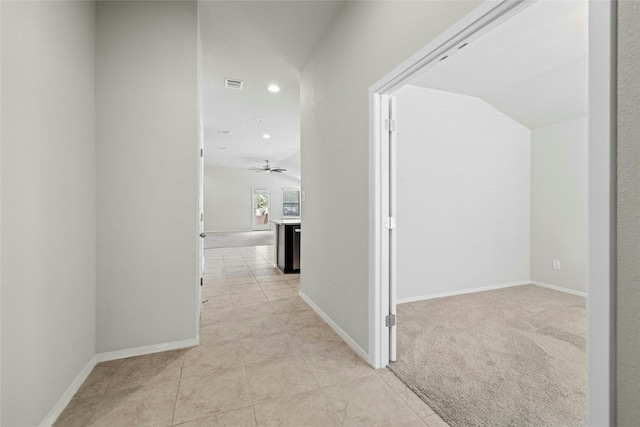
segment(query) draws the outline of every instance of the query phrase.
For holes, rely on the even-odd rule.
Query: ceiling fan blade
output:
[[[260,168],[249,168],[249,170],[253,170],[257,172],[264,172],[269,173],[274,172],[281,173],[285,171],[286,171],[286,169],[280,168],[272,168],[269,166],[269,162],[270,161],[266,160],[266,165]]]

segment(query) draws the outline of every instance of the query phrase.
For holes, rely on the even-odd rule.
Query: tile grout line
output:
[[[257,416],[256,414],[255,407],[252,394],[251,387],[247,371],[247,366],[245,358],[245,353],[244,348],[242,344],[242,340],[238,338],[238,340],[240,344],[240,349],[242,353],[242,357],[243,367],[248,388],[249,397],[251,404],[251,408],[253,413],[255,426],[258,426]]]
[[[340,422],[335,411],[335,410],[326,397],[313,373],[309,368],[309,363],[303,356],[303,362],[311,374],[314,381],[327,401],[332,412],[335,417],[334,420]],[[261,285],[262,282],[258,282],[257,277],[254,273],[253,269],[247,264],[245,258],[245,264],[249,269],[251,279],[257,284],[259,289],[265,298],[267,304],[274,302],[269,299]],[[246,380],[249,386],[249,380],[247,368],[247,363],[245,357],[245,352],[242,346],[242,339],[238,338],[238,341],[241,346],[243,367]],[[256,404],[253,399],[250,385],[249,387],[249,392],[250,402],[254,417],[254,423],[258,424],[256,409]],[[228,268],[240,268],[245,266],[223,266],[225,280],[229,291],[233,285],[229,284],[229,277]],[[293,287],[290,283],[286,281],[286,276],[278,277],[277,281],[282,281],[286,284],[288,289],[293,289]],[[177,396],[174,406],[174,410],[172,424],[175,420],[175,413],[177,402]],[[275,333],[284,333],[290,337],[290,330],[283,330],[285,331]],[[211,322],[211,324],[221,325],[220,321]],[[264,268],[271,268],[267,266],[259,266],[256,270]],[[181,378],[184,365],[184,358],[181,368]],[[306,326],[299,326],[293,329],[300,329]],[[271,264],[263,257],[263,258],[271,267]],[[274,358],[268,360],[276,360],[282,358]],[[234,308],[243,307],[233,305]],[[217,308],[211,307],[212,310],[217,310]],[[267,284],[272,282],[263,282]],[[267,315],[258,317],[267,317]],[[252,339],[256,337],[247,337]]]
[[[176,396],[174,402],[174,406],[172,414],[171,426],[174,426],[175,414],[177,407],[177,402],[179,394],[179,392],[182,380],[182,375],[186,358],[186,353],[182,355],[182,360],[178,385],[176,392]]]
[[[344,426],[344,421],[341,421],[338,415],[336,410],[324,391],[323,387],[321,386],[320,385],[315,375],[311,369],[310,369],[308,361],[306,356],[302,356],[303,361],[309,370],[321,393],[329,405],[332,411],[336,421],[338,421],[340,426]]]
[[[249,398],[251,404],[251,408],[253,413],[255,425],[258,425],[252,393],[249,379],[247,371],[244,348],[242,344],[242,340],[238,337],[238,341],[240,345],[240,350],[242,353],[242,360],[245,379],[247,383]],[[226,274],[226,266],[225,268],[225,276]],[[252,276],[253,278],[253,273]]]

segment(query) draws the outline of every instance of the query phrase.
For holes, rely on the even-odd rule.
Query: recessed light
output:
[[[280,87],[279,86],[275,84],[271,84],[268,88],[269,91],[275,93],[280,91]]]
[[[257,122],[262,122],[265,120],[262,118],[255,118],[254,120]]]
[[[270,137],[270,135],[268,134],[264,134],[261,136],[265,139],[269,139]]]

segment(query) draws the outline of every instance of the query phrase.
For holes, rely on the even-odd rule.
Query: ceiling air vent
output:
[[[243,88],[243,82],[242,80],[232,79],[225,79],[225,87],[231,89],[242,90]]]

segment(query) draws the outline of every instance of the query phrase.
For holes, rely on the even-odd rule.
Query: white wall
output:
[[[2,151],[1,177],[2,227],[2,332],[2,408],[1,425],[6,426],[34,426],[41,422],[95,354],[95,160],[94,79],[95,5],[90,2],[14,2],[2,1],[1,91]]]
[[[302,185],[307,197],[301,208],[306,234],[302,242],[303,259],[301,268],[304,277],[302,291],[367,353],[369,337],[369,214],[372,204],[369,198],[369,88],[393,68],[425,45],[476,6],[480,2],[446,1],[412,2],[347,2],[342,12],[309,59],[301,73],[301,165],[304,175]]]
[[[1,272],[2,268],[1,246],[2,238],[1,226],[2,220],[2,205],[1,201],[3,197],[0,197],[0,424],[2,423],[1,416],[2,418],[2,392],[1,388],[2,380],[2,350],[1,352],[2,344],[2,312],[1,308],[2,296],[2,276]],[[1,170],[1,158],[2,124],[2,106],[0,105],[0,190],[2,185]],[[0,45],[1,47],[2,21],[2,3],[0,3]],[[0,82],[2,81],[2,55],[0,51]],[[2,85],[0,84],[0,103],[2,99]],[[0,191],[0,196],[1,196],[1,189]]]
[[[210,232],[221,231],[247,231],[252,230],[251,202],[252,198],[252,187],[271,188],[271,207],[270,220],[282,219],[282,188],[300,188],[300,180],[285,174],[273,173],[269,174],[237,168],[206,166],[204,176],[205,230]]]
[[[640,143],[639,138],[640,130],[640,57],[637,52],[640,41],[640,2],[622,1],[618,3],[618,146],[618,176],[617,251],[618,255],[617,276],[617,366],[617,426],[636,426],[640,418],[640,328],[640,238]]]
[[[398,91],[397,199],[398,205],[398,281],[397,296],[400,301],[530,280],[582,293],[587,293],[587,231],[586,204],[587,182],[587,118],[582,118],[531,130],[531,145],[528,130],[479,99],[410,86]],[[551,268],[554,258],[561,261],[561,270]]]
[[[97,235],[97,352],[106,352],[196,338],[198,263],[198,144],[197,77],[197,7],[196,2],[97,2],[96,82],[97,110]]]
[[[531,281],[545,283],[580,292],[587,293],[587,264],[588,252],[587,229],[587,154],[588,150],[587,117],[531,130]],[[552,269],[552,260],[560,260],[561,270]]]
[[[479,288],[526,282],[530,277],[530,130],[478,98],[412,86],[405,86],[393,95],[397,98],[397,141],[396,150],[397,190],[397,297],[399,301],[472,290]]]
[[[305,230],[302,289],[352,337],[364,348],[368,341],[366,333],[368,291],[365,271],[368,236],[366,232],[366,213],[369,208],[365,181],[368,176],[368,102],[365,98],[368,87],[474,6],[469,3],[436,1],[408,4],[399,2],[387,3],[354,2],[347,5],[344,12],[311,57],[302,73],[302,166],[305,172],[303,187],[307,192],[307,202],[303,203]],[[618,89],[621,103],[618,120],[618,136],[624,144],[618,147],[618,157],[627,161],[618,165],[618,205],[626,208],[619,213],[618,244],[617,397],[619,425],[632,425],[639,418],[640,366],[637,356],[640,352],[640,300],[638,288],[640,226],[638,222],[639,189],[637,139],[639,122],[637,114],[639,71],[637,49],[640,21],[640,6],[637,1],[618,2],[618,55],[621,67],[618,71]],[[342,221],[331,212],[337,204],[353,218]],[[336,166],[328,178],[320,166],[326,162],[332,162]],[[364,19],[358,19],[357,10],[363,10]]]

